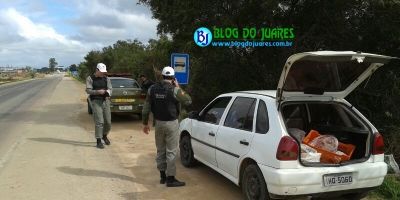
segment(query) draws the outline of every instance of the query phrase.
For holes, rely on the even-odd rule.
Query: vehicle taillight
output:
[[[280,141],[277,151],[276,156],[277,159],[282,161],[297,160],[298,158],[299,152],[299,148],[298,144],[292,137],[288,136],[284,136]]]
[[[375,133],[374,136],[373,150],[372,154],[374,155],[383,154],[384,152],[384,141],[382,135],[379,133]]]
[[[140,99],[146,99],[146,93],[141,93],[140,95]]]

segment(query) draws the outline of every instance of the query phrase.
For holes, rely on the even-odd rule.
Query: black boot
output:
[[[110,145],[110,142],[108,138],[107,139],[107,135],[104,135],[103,138],[104,142],[106,145]]]
[[[167,178],[166,175],[165,171],[160,171],[160,184],[165,184]]]
[[[168,176],[166,182],[166,186],[169,187],[178,187],[185,186],[185,182],[181,182],[174,178],[176,177],[173,176]]]
[[[101,139],[97,139],[97,143],[96,147],[100,149],[104,149],[104,145],[103,144],[101,141]]]

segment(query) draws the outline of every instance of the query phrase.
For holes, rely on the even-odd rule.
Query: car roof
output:
[[[240,91],[228,93],[222,94],[225,95],[231,95],[246,94],[250,94],[266,96],[273,98],[276,98],[276,90],[252,90],[248,91]]]

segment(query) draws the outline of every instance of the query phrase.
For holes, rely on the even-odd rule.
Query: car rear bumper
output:
[[[371,188],[381,185],[387,172],[387,165],[383,162],[377,162],[375,163],[367,161],[367,162],[337,167],[303,167],[296,169],[278,169],[263,165],[259,165],[267,184],[268,192],[274,196],[289,196],[306,195],[326,193],[331,193],[337,191],[352,190],[366,188]],[[324,175],[340,173],[345,173],[348,172],[352,172],[353,182],[347,185],[328,186],[324,186],[323,179]]]

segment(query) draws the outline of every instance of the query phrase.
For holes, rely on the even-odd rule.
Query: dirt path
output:
[[[142,125],[140,120],[136,116],[118,115],[113,115],[112,126],[112,131],[110,135],[112,150],[114,155],[118,157],[123,167],[129,169],[133,176],[134,181],[137,188],[137,192],[129,193],[130,199],[141,199],[145,200],[156,199],[183,199],[187,200],[194,199],[198,200],[203,199],[211,200],[218,199],[224,199],[237,200],[242,199],[240,188],[233,184],[227,179],[204,165],[200,164],[193,168],[189,169],[182,167],[178,157],[177,164],[177,178],[186,182],[187,186],[179,188],[168,188],[164,185],[159,185],[159,173],[156,168],[155,161],[155,157],[154,128],[148,136],[141,132]],[[94,131],[92,119],[85,112],[80,115],[81,125],[90,132]]]

